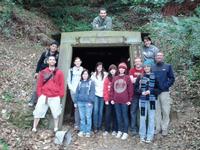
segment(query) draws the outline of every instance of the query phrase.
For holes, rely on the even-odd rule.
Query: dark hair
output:
[[[89,73],[88,74],[88,79],[86,80],[90,79],[90,77],[89,70],[85,69],[84,69],[81,74],[81,80],[83,80],[83,77],[82,77],[85,72]]]
[[[54,41],[50,43],[50,46],[54,44],[58,46],[56,47],[59,47],[59,43],[56,41]]]
[[[104,8],[100,8],[99,10],[99,14],[102,10],[105,11],[107,14],[107,10]]]
[[[112,74],[111,74],[109,70],[108,75],[109,76],[107,76],[109,81],[112,82],[113,78]],[[114,76],[116,76],[118,72],[116,69],[116,72]]]
[[[98,62],[95,67],[96,77],[97,79],[98,74],[97,67],[101,65],[102,65],[102,69],[101,73],[102,81],[104,77],[105,68],[104,70],[103,63],[102,62]]]
[[[143,42],[145,40],[151,41],[152,42],[151,38],[148,36],[146,36],[143,38]]]

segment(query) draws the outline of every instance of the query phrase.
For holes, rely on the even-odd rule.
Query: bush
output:
[[[150,33],[153,39],[155,39],[157,45],[159,45],[160,49],[161,50],[165,52],[166,56],[166,61],[172,63],[176,71],[181,73],[182,71],[186,71],[190,80],[198,80],[200,76],[199,71],[200,73],[200,62],[198,58],[200,57],[200,48],[199,50],[200,44],[200,20],[199,16],[194,16],[192,17],[183,18],[173,17],[168,19],[164,19],[158,22],[156,21],[150,23],[141,28],[141,31]]]

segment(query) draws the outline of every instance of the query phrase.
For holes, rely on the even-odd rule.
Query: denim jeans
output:
[[[139,100],[140,117],[140,128],[139,130],[140,138],[147,138],[147,140],[152,140],[154,135],[155,119],[155,101],[151,101]],[[147,114],[148,116],[148,121],[146,124]],[[154,105],[153,107],[154,109],[151,108],[152,105]],[[146,126],[147,123],[147,128]]]
[[[116,114],[115,110],[114,105],[112,105],[109,101],[109,104],[107,105],[105,105],[105,131],[109,132],[112,131],[116,131],[116,132],[118,131],[117,124]]]
[[[118,131],[125,132],[123,133],[128,133],[128,122],[129,124],[128,117],[128,105],[124,104],[115,104],[115,108],[117,119]]]
[[[139,109],[139,97],[134,97],[132,101],[130,110],[131,118],[131,129],[130,127],[131,132],[138,132],[137,119],[137,113]]]
[[[92,120],[92,113],[93,105],[92,103],[84,102],[79,102],[77,103],[78,105],[80,117],[80,131],[82,131],[84,133],[89,133],[91,132]]]
[[[94,104],[93,115],[93,126],[94,130],[98,130],[101,129],[102,123],[103,110],[104,106],[104,102],[103,97],[95,96]]]
[[[80,124],[80,119],[79,110],[77,106],[76,108],[73,109],[75,109],[74,112],[74,116],[75,122],[74,126],[79,128]],[[70,91],[71,96],[73,103],[75,100],[75,93],[73,93]]]

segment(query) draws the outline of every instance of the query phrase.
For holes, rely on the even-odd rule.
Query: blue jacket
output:
[[[175,80],[175,79],[172,67],[170,64],[166,64],[162,62],[163,63],[158,63],[153,65],[152,68],[152,72],[154,72],[156,77],[159,84],[159,88],[161,92],[165,92],[170,90],[169,89],[173,84]]]
[[[76,102],[74,103],[79,102],[93,102],[95,98],[95,85],[93,81],[89,80],[85,81],[81,80],[78,85],[77,90],[76,88],[75,100]]]

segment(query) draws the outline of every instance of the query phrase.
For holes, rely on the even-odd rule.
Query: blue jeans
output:
[[[118,131],[117,124],[116,114],[115,110],[114,105],[112,105],[109,101],[109,105],[105,105],[105,131],[109,132],[112,131],[116,131],[116,132]],[[112,129],[111,127],[112,125]]]
[[[155,101],[149,101],[141,100],[139,101],[140,117],[140,128],[139,130],[140,138],[147,138],[147,140],[152,140],[154,135],[155,119]],[[146,124],[147,114],[148,116],[148,121]],[[146,126],[147,123],[147,128]]]
[[[80,117],[80,131],[82,131],[84,133],[89,133],[91,132],[92,120],[92,113],[93,105],[92,103],[84,102],[79,102],[77,103],[78,105]]]
[[[131,126],[130,130],[133,132],[138,132],[137,119],[137,112],[139,108],[139,98],[138,97],[134,97],[132,101],[130,110],[131,118]]]
[[[75,122],[74,126],[79,128],[80,124],[80,119],[79,110],[77,106],[76,108],[73,109],[75,109],[74,112],[74,116]],[[73,93],[70,91],[71,97],[74,104],[75,98],[75,93]]]
[[[124,104],[115,104],[115,109],[117,118],[118,130],[119,131],[126,133],[128,133],[128,122],[129,124],[128,117],[128,105]]]
[[[104,102],[103,97],[95,96],[94,104],[93,117],[93,126],[94,130],[97,130],[101,129],[102,122],[103,110],[104,106]]]

